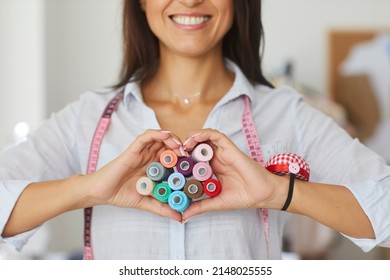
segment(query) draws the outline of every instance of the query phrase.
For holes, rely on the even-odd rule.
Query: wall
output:
[[[47,96],[47,114],[58,111],[67,103],[77,99],[79,95],[90,89],[94,89],[112,85],[116,80],[120,66],[121,50],[121,0],[46,0],[47,10],[46,16],[48,24],[46,26],[47,42],[47,82],[46,86]]]
[[[274,0],[263,0],[264,6],[263,14],[266,38],[264,66],[268,73],[272,73],[278,70],[285,61],[290,60],[294,62],[295,68],[295,78],[298,82],[308,86],[321,93],[327,93],[327,31],[336,28],[368,28],[385,27],[390,28],[390,1],[385,0]]]
[[[0,115],[0,150],[7,145],[11,143],[13,127],[19,122],[27,120],[31,127],[36,127],[42,120],[44,116],[44,111],[45,97],[44,93],[45,81],[44,69],[45,59],[44,52],[45,48],[44,41],[44,22],[45,18],[43,14],[44,0],[0,0]]]

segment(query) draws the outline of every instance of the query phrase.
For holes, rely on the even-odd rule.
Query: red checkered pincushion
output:
[[[292,173],[296,174],[296,178],[303,180],[308,181],[310,176],[310,170],[309,166],[302,157],[292,153],[282,153],[271,157],[266,164],[265,168],[271,172],[278,175],[286,175]]]

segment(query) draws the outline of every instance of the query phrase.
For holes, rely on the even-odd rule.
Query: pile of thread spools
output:
[[[146,170],[146,176],[140,178],[136,184],[137,191],[142,195],[150,195],[164,203],[168,203],[171,208],[179,212],[183,212],[188,208],[192,201],[204,198],[218,195],[221,190],[221,186],[217,179],[214,178],[212,169],[209,163],[213,156],[213,151],[210,145],[202,143],[196,146],[189,157],[179,157],[171,150],[166,150],[161,154],[159,162],[153,162],[149,164]]]

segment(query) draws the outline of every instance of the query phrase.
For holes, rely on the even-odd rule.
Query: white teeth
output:
[[[209,19],[209,17],[205,16],[194,17],[186,16],[173,16],[172,18],[174,22],[175,22],[182,25],[196,25],[201,24],[208,21]]]

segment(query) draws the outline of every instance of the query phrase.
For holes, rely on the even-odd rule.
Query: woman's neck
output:
[[[161,56],[158,72],[154,76],[143,84],[144,94],[147,94],[146,98],[150,100],[163,102],[170,101],[182,102],[188,104],[193,101],[210,101],[219,100],[223,95],[231,86],[235,76],[226,68],[222,55],[216,55],[199,58],[172,56],[167,57]]]

